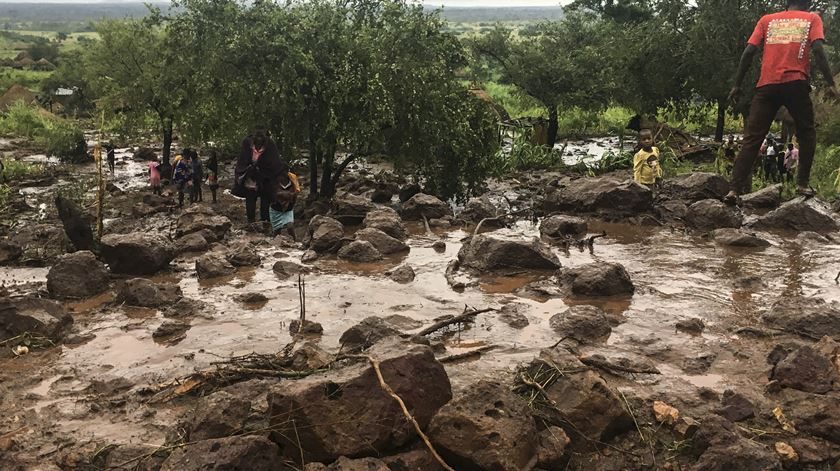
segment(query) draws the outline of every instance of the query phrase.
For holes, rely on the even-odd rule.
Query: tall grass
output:
[[[11,106],[5,115],[0,118],[0,131],[3,135],[28,138],[34,141],[36,146],[48,154],[56,156],[63,160],[76,161],[81,161],[87,158],[84,135],[80,128],[71,121],[52,115],[38,108],[25,105],[20,101]]]

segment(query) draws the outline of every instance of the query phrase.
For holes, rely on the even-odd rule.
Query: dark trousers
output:
[[[203,201],[201,180],[193,179],[193,184],[191,188],[191,192],[190,197],[191,202],[198,202]]]
[[[795,121],[800,153],[800,159],[796,183],[801,186],[807,186],[809,182],[810,172],[813,161],[816,143],[816,135],[813,105],[810,98],[810,85],[808,81],[795,81],[786,83],[769,85],[757,89],[751,105],[750,112],[746,126],[741,150],[735,162],[732,179],[732,190],[741,195],[751,190],[751,174],[762,143],[770,129],[775,116],[781,106],[785,106]]]
[[[270,192],[264,189],[259,188],[256,190],[248,190],[245,197],[246,201],[246,215],[249,223],[255,222],[256,218],[256,200],[260,198],[260,220],[265,221],[269,221],[269,210],[272,199]]]

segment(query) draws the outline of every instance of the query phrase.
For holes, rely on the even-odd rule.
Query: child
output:
[[[161,177],[159,168],[160,164],[155,156],[154,159],[149,161],[148,165],[149,169],[149,178],[150,184],[155,195],[161,195]]]
[[[191,186],[192,182],[192,174],[191,176],[192,169],[190,157],[192,156],[188,153],[184,152],[181,159],[176,163],[173,175],[173,180],[178,189],[179,207],[183,208],[184,193],[186,189]]]
[[[297,189],[288,174],[281,174],[278,179],[275,185],[276,188],[274,197],[274,201],[269,208],[270,221],[275,235],[280,235],[285,228],[293,240],[296,238],[293,228],[294,216],[294,208],[296,201],[297,193]]]
[[[111,174],[113,175],[115,172],[115,148],[111,143],[106,144],[107,154],[106,152],[107,163]]]
[[[191,202],[199,202],[203,201],[201,185],[203,181],[203,168],[199,157],[196,151],[191,150],[192,174]]]
[[[778,179],[776,158],[777,154],[776,143],[771,137],[768,141],[766,148],[764,162],[764,171],[766,180],[776,182]]]
[[[660,151],[657,147],[653,146],[654,140],[652,133],[649,129],[642,129],[639,133],[639,141],[641,149],[634,157],[634,180],[638,183],[644,185],[652,185],[657,183],[662,178],[663,172],[659,162]]]
[[[216,151],[211,151],[207,166],[208,173],[207,177],[207,181],[212,195],[212,202],[215,203],[217,202],[217,190],[219,186],[218,181],[218,156]]]
[[[784,166],[786,175],[788,182],[793,176],[796,172],[799,160],[799,150],[795,147],[793,143],[788,143],[788,149],[785,154],[784,159]]]

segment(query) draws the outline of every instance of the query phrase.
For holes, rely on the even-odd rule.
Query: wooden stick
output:
[[[464,359],[472,358],[477,356],[480,357],[483,352],[486,352],[498,348],[494,345],[487,345],[470,351],[457,354],[450,355],[437,360],[441,363],[449,363]]]
[[[470,319],[479,314],[496,310],[492,308],[487,308],[480,310],[475,310],[461,314],[450,319],[440,321],[420,331],[417,335],[422,336],[428,335],[450,325],[462,322]]]
[[[604,357],[596,355],[578,358],[582,363],[586,365],[608,370],[630,373],[641,374],[661,374],[661,372],[655,367],[634,368],[620,365],[608,362]]]
[[[417,422],[408,410],[404,402],[385,381],[381,371],[379,362],[369,355],[367,358],[376,373],[380,386],[385,392],[397,401],[404,415],[413,425],[417,433],[421,438],[433,456],[446,471],[454,471],[454,469],[448,465],[438,453],[422,430]]]

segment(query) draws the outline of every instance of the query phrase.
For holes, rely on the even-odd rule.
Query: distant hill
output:
[[[56,31],[80,31],[86,29],[91,21],[106,18],[142,17],[148,13],[148,9],[143,3],[139,2],[108,3],[0,3],[0,26],[5,29]],[[151,4],[159,7],[165,11],[169,8],[169,2],[151,2]]]
[[[479,22],[492,23],[496,22],[523,21],[554,20],[559,19],[563,17],[563,8],[559,6],[554,7],[446,7],[442,9],[442,17],[449,22],[475,23]],[[425,8],[432,10],[438,8],[427,4]]]

